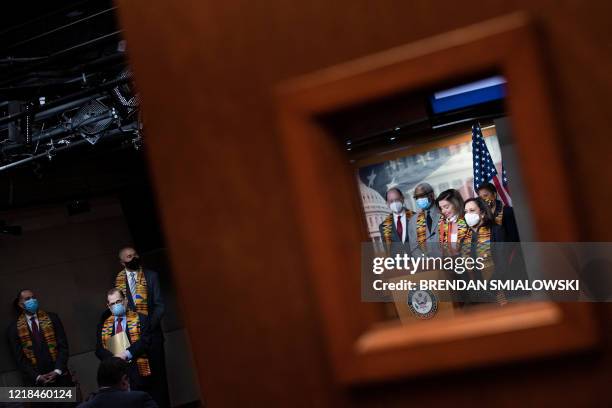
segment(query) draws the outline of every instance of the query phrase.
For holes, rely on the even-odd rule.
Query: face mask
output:
[[[430,201],[428,197],[423,197],[416,200],[416,205],[421,209],[425,209],[429,208],[430,204]]]
[[[111,312],[116,316],[121,316],[125,315],[126,311],[124,306],[121,302],[120,304],[115,304],[111,306]]]
[[[24,302],[24,307],[27,312],[31,314],[37,313],[39,305],[38,304],[38,300],[34,298],[32,298]]]
[[[485,200],[484,200],[489,206],[490,207],[492,208],[494,206],[495,202],[495,200],[493,199],[487,199]]]
[[[471,227],[473,227],[477,225],[480,221],[480,215],[479,215],[475,213],[466,213],[464,218],[465,218],[466,223]]]
[[[395,214],[400,213],[403,207],[403,203],[398,201],[395,201],[390,204],[390,208]]]
[[[128,262],[125,263],[126,268],[132,270],[138,270],[140,267],[140,259],[136,257],[134,258]]]
[[[458,217],[457,215],[453,215],[452,217],[448,218],[448,221],[453,223],[457,221]]]

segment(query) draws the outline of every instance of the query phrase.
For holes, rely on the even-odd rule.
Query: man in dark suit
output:
[[[114,288],[107,292],[107,305],[111,313],[108,317],[99,322],[97,330],[97,342],[95,354],[102,361],[113,356],[129,362],[129,375],[131,387],[138,390],[150,390],[150,383],[151,369],[147,355],[150,345],[150,331],[148,317],[127,309],[127,299],[121,290]],[[125,350],[113,353],[109,343],[112,337],[121,333],[124,332],[130,345]]]
[[[14,301],[14,305],[19,315],[8,327],[7,334],[9,343],[19,369],[23,374],[25,386],[53,386],[64,387],[73,385],[67,366],[69,352],[68,341],[61,321],[56,314],[39,309],[38,300],[34,292],[30,289],[25,289],[20,291]]]
[[[409,223],[409,240],[413,246],[419,245],[421,249],[426,250],[427,244],[437,246],[439,239],[437,233],[438,225],[441,215],[436,204],[434,191],[432,186],[427,183],[419,183],[414,190],[414,199],[419,211]]]
[[[388,244],[394,243],[407,245],[410,239],[409,226],[411,219],[414,214],[412,210],[405,208],[404,197],[403,193],[397,188],[391,188],[386,193],[386,198],[387,204],[392,211],[380,225],[379,228],[383,243]]]
[[[148,354],[152,373],[150,380],[152,388],[151,394],[160,407],[170,407],[166,374],[164,344],[164,338],[161,325],[161,321],[165,311],[165,307],[161,291],[158,274],[154,271],[142,267],[138,253],[134,248],[129,246],[122,248],[119,252],[119,260],[123,269],[117,275],[115,279],[115,286],[126,293],[128,301],[129,308],[141,314],[148,316],[151,334],[151,346]]]
[[[117,357],[110,357],[100,363],[97,374],[98,391],[91,394],[86,401],[79,405],[78,408],[103,408],[107,407],[116,408],[154,408],[158,406],[147,392],[137,391],[131,391],[128,373],[129,369],[129,364],[122,359]]]

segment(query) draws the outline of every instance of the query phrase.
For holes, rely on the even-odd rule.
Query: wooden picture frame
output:
[[[308,264],[326,339],[326,345],[337,380],[344,384],[378,381],[445,370],[545,356],[591,348],[598,342],[598,335],[589,304],[522,303],[498,309],[489,309],[444,320],[432,320],[409,326],[381,322],[381,304],[362,303],[360,297],[360,245],[363,235],[358,187],[343,144],[318,123],[317,118],[356,105],[446,82],[455,78],[493,71],[501,72],[507,80],[507,106],[514,133],[514,141],[524,174],[538,173],[538,177],[526,177],[523,184],[528,196],[537,236],[540,241],[580,241],[579,231],[573,217],[566,217],[562,223],[549,216],[549,197],[555,197],[556,213],[571,214],[574,203],[565,179],[564,154],[556,129],[533,24],[525,14],[518,13],[502,17],[419,41],[285,82],[278,87],[279,120],[282,142],[303,223],[299,232],[305,244],[305,260]]]

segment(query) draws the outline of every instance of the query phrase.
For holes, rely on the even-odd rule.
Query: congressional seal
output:
[[[431,319],[436,313],[438,309],[438,300],[433,292],[426,290],[415,290],[408,293],[407,303],[409,308],[415,317],[419,319]]]

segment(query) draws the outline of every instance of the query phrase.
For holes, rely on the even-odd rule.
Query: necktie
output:
[[[132,295],[132,297],[134,297],[136,288],[136,279],[135,277],[136,273],[134,272],[130,272],[129,275],[130,275],[129,282],[130,291]]]
[[[432,226],[433,221],[431,215],[430,216],[430,212],[428,209],[427,213],[426,218],[427,227],[429,232],[431,232]]]
[[[118,317],[117,320],[117,324],[116,328],[115,333],[116,334],[123,332],[122,321],[122,317]]]
[[[31,328],[34,340],[38,343],[40,342],[40,334],[39,329],[34,316],[33,316],[30,318],[31,322]]]
[[[401,243],[402,241],[403,243],[403,226],[401,220],[401,216],[398,216],[397,221],[397,232]]]

